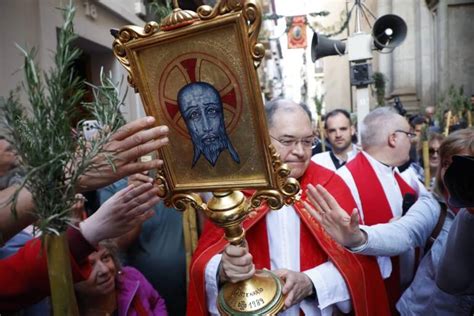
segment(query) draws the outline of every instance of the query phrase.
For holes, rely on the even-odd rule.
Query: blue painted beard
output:
[[[224,128],[220,127],[216,133],[210,133],[200,136],[196,135],[194,132],[190,132],[194,147],[194,154],[193,158],[192,167],[194,167],[197,162],[202,154],[203,154],[207,161],[214,167],[220,155],[220,153],[226,149],[228,150],[232,158],[236,163],[240,163],[239,157],[236,151],[232,145],[228,137]]]

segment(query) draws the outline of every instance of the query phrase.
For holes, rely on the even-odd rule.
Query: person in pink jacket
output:
[[[155,315],[158,316],[168,315],[164,300],[139,271],[132,267],[122,267],[118,259],[116,245],[111,241],[102,241],[99,246],[99,250],[89,255],[89,261],[92,266],[92,271],[88,279],[75,285],[76,293],[80,314],[85,316],[100,315],[137,316]]]
[[[149,183],[138,186],[130,186],[118,192],[110,199],[100,207],[98,211],[88,218],[78,224],[79,229],[71,227],[67,230],[66,236],[69,244],[72,274],[75,282],[85,280],[89,275],[92,268],[88,256],[96,251],[96,247],[100,241],[118,237],[129,232],[133,228],[140,225],[152,215],[148,210],[161,200],[157,195],[158,189]],[[50,286],[48,276],[47,260],[42,250],[42,244],[40,238],[35,238],[26,243],[18,252],[0,261],[0,315],[7,313],[14,312],[33,304],[50,295]]]

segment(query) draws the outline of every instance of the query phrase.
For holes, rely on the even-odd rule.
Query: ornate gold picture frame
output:
[[[163,172],[169,186],[168,190],[175,193],[193,191],[213,191],[227,189],[260,189],[278,187],[278,180],[274,168],[264,111],[263,102],[255,69],[264,55],[263,45],[256,43],[261,19],[255,2],[224,1],[212,8],[207,6],[200,7],[197,13],[180,10],[161,26],[161,30],[155,22],[149,23],[143,28],[133,26],[121,28],[114,43],[114,52],[129,72],[129,82],[140,94],[147,114],[157,118],[157,124],[170,126],[170,144],[159,151],[160,157],[165,161]],[[181,105],[177,98],[181,91]],[[214,118],[209,118],[209,113],[214,113]],[[214,102],[214,108],[207,106]]]
[[[159,125],[164,124],[170,127],[169,144],[158,151],[165,165],[158,171],[157,182],[165,188],[160,195],[169,204],[180,210],[197,210],[204,213],[212,222],[224,229],[225,237],[231,244],[241,245],[245,235],[242,223],[248,215],[265,201],[270,209],[279,209],[285,204],[292,204],[297,197],[300,187],[298,181],[289,177],[290,171],[281,161],[270,141],[256,69],[264,55],[263,45],[256,42],[261,22],[261,12],[256,0],[221,0],[213,7],[201,5],[196,12],[180,10],[175,0],[173,13],[164,19],[161,25],[150,21],[145,27],[125,26],[115,34],[114,53],[129,73],[129,82],[140,94],[147,114],[155,117]],[[261,315],[276,314],[284,305],[281,280],[268,270],[258,270],[252,278],[234,284],[226,283],[218,294],[218,308],[222,315]],[[195,191],[210,191],[214,196],[205,204]],[[251,301],[242,303],[234,293],[242,293]],[[240,189],[253,189],[253,195],[248,199]],[[254,298],[253,289],[259,289],[258,296]],[[256,300],[258,304],[250,304]]]

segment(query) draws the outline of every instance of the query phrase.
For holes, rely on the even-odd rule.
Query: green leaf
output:
[[[7,131],[7,137],[17,151],[26,174],[22,187],[26,187],[32,194],[39,220],[37,226],[45,234],[61,234],[73,220],[70,217],[70,210],[75,201],[76,188],[80,177],[87,171],[98,167],[94,162],[96,156],[102,154],[107,155],[107,162],[113,166],[113,154],[104,150],[105,144],[110,140],[111,136],[125,121],[120,111],[126,92],[120,98],[120,86],[101,71],[100,86],[93,86],[94,100],[85,105],[91,112],[92,118],[98,120],[104,128],[95,140],[89,143],[84,138],[81,132],[75,134],[71,125],[72,119],[78,115],[78,107],[85,94],[85,83],[77,75],[74,69],[74,64],[81,54],[80,50],[72,45],[77,36],[74,32],[73,21],[75,8],[71,4],[62,10],[64,22],[59,32],[53,67],[47,71],[40,70],[35,61],[36,49],[27,50],[17,45],[24,57],[23,70],[25,79],[16,91],[11,91],[9,97],[0,99],[0,116]],[[29,105],[24,107],[20,102],[19,92],[26,94]],[[12,196],[13,212],[15,214],[19,190]]]

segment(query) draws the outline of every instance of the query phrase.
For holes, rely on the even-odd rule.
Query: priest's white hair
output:
[[[376,146],[382,146],[386,144],[388,136],[396,130],[400,128],[402,123],[405,119],[390,107],[380,107],[370,112],[364,119],[360,128],[361,142],[363,150]]]

